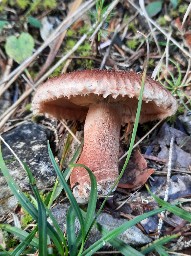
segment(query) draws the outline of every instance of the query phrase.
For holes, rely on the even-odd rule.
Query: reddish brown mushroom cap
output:
[[[99,195],[106,195],[114,185],[118,175],[119,140],[121,123],[134,122],[141,85],[142,75],[134,72],[89,70],[84,71],[79,71],[63,75],[56,78],[50,79],[44,84],[38,88],[33,100],[33,109],[35,114],[46,113],[55,118],[60,119],[85,120],[84,133],[84,144],[82,153],[77,163],[83,164],[90,168],[96,177],[98,190]],[[146,78],[143,96],[143,101],[140,120],[141,123],[151,120],[162,119],[175,113],[177,105],[175,98],[157,82],[149,78]],[[76,167],[72,172],[70,178],[71,185],[74,194],[78,202],[82,203],[86,203],[88,199],[90,190],[90,180],[86,170],[81,167]]]
[[[33,100],[32,106],[35,114],[40,114],[47,113],[48,115],[58,119],[85,120],[88,110],[90,105],[101,102],[105,99],[105,101],[116,104],[119,103],[123,110],[122,117],[122,123],[134,122],[137,105],[137,100],[140,92],[142,75],[134,72],[97,70],[87,70],[83,71],[78,71],[66,74],[50,79],[38,88]],[[146,77],[145,86],[143,97],[142,111],[141,112],[140,123],[159,119],[163,119],[174,114],[177,108],[177,104],[175,98],[157,82],[148,77]]]

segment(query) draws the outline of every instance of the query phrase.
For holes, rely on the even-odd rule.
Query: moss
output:
[[[43,6],[44,8],[53,9],[55,8],[57,4],[56,5],[56,0],[44,0],[43,2]]]
[[[9,250],[16,247],[18,244],[18,239],[14,236],[12,234],[6,233],[4,232],[5,243],[6,245],[6,250]]]
[[[24,10],[29,9],[27,10],[27,14],[28,16],[31,12],[32,13],[36,12],[40,10],[43,11],[49,9],[53,9],[55,8],[57,4],[56,0],[36,0],[32,1],[28,0],[2,0],[0,6],[0,11],[3,11],[9,5],[15,8],[22,9],[20,10]]]
[[[90,46],[89,42],[85,42],[85,43],[79,46],[78,51],[79,52],[81,56],[86,56],[90,55],[91,51],[91,44]]]
[[[68,37],[71,37],[75,35],[75,31],[72,29],[68,29],[67,34]]]
[[[78,36],[78,37],[84,35],[86,33],[88,33],[89,29],[89,25],[86,24],[82,26],[78,29],[68,29],[67,34],[67,36],[68,38]]]
[[[29,5],[30,1],[26,0],[17,0],[16,2],[19,8],[20,7],[22,9],[24,9]]]
[[[23,229],[27,227],[29,224],[33,222],[33,218],[32,217],[26,210],[22,208],[24,213],[21,219],[21,224]],[[40,197],[43,203],[44,202],[45,202],[47,195],[47,194],[42,191],[38,192],[40,193]],[[29,193],[26,192],[24,193],[25,195],[31,202],[31,203],[35,204],[34,203],[31,199],[31,197]]]
[[[170,11],[170,15],[172,18],[176,18],[181,16],[179,15],[184,15],[188,7],[188,5],[186,4],[181,4],[180,6],[179,4],[178,10],[174,9],[171,9]]]
[[[66,48],[69,49],[73,48],[75,46],[76,42],[76,40],[72,39],[68,39],[66,42]]]
[[[86,23],[85,25],[81,27],[78,31],[79,35],[84,35],[82,34],[88,33],[89,29],[89,27]]]
[[[148,63],[148,67],[152,68],[155,67],[155,60],[153,59],[149,59]]]
[[[134,23],[135,22],[130,22],[128,28],[128,29],[134,33],[138,32],[137,31],[137,29]]]
[[[25,110],[26,112],[30,112],[31,110],[31,103],[27,104],[26,103]]]
[[[178,9],[178,12],[181,14],[185,14],[186,10],[187,12],[188,5],[186,4],[181,4]]]
[[[130,49],[135,50],[139,42],[137,39],[132,39],[127,41],[127,45]]]
[[[27,212],[28,211],[23,210],[24,214],[21,219],[21,224],[22,228],[26,228],[33,220],[32,216]]]
[[[65,62],[64,62],[56,68],[51,74],[49,77],[50,78],[52,78],[60,75],[63,68],[65,64]]]
[[[158,22],[160,26],[166,26],[167,25],[167,21],[164,16],[162,16],[158,18],[157,22]]]
[[[179,15],[178,11],[174,9],[171,9],[170,12],[170,16],[173,18],[177,18]]]
[[[94,67],[94,62],[92,60],[88,59],[78,59],[76,63],[77,63],[77,65],[84,69],[93,69]]]
[[[185,110],[185,107],[183,105],[179,105],[179,106],[175,115],[168,117],[167,120],[170,124],[174,124],[176,120],[179,115],[184,114]]]

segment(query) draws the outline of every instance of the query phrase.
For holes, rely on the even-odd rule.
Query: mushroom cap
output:
[[[80,120],[85,120],[88,109],[90,104],[97,104],[101,102],[109,103],[121,109],[122,113],[122,123],[134,122],[136,113],[137,105],[141,87],[142,75],[131,71],[83,70],[85,71],[77,71],[61,75],[61,76],[50,79],[39,87],[36,92],[32,104],[34,114],[47,114],[52,117],[59,119]],[[157,82],[148,77],[146,77],[140,120],[140,123],[159,119],[163,119],[174,114],[177,109],[177,103],[175,98],[162,86]]]

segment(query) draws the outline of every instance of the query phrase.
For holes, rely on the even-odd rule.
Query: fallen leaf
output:
[[[153,17],[157,14],[162,10],[162,1],[155,1],[150,3],[146,6],[146,10],[149,17]]]
[[[153,169],[148,169],[146,170],[145,170],[141,173],[137,174],[139,175],[137,176],[136,177],[135,183],[131,184],[125,183],[127,184],[119,183],[118,186],[120,188],[136,189],[138,188],[145,184],[150,176],[154,173],[155,170]]]
[[[26,33],[23,32],[18,38],[15,36],[9,36],[6,41],[5,48],[6,52],[10,58],[11,58],[20,64],[21,63],[26,59],[31,56],[34,48],[34,40],[32,36],[30,34]]]
[[[173,21],[173,25],[182,33],[183,32],[182,23],[180,19],[180,17],[178,17]]]
[[[184,38],[186,46],[190,49],[191,49],[191,31],[187,32],[184,34]]]
[[[191,166],[191,138],[185,133],[172,127],[165,123],[161,128],[157,135],[157,137],[150,143],[153,145],[160,145],[158,154],[157,152],[157,157],[163,159],[168,159],[169,155],[169,148],[170,142],[172,137],[174,137],[174,142],[172,154],[172,160],[171,162],[172,168],[177,169],[184,171],[188,171],[190,166]]]
[[[140,187],[146,183],[149,177],[153,174],[155,170],[153,169],[147,169],[147,163],[143,156],[139,151],[140,150],[135,150],[137,151],[134,151],[133,155],[128,165],[124,175],[121,181],[118,185],[119,188],[136,189]]]

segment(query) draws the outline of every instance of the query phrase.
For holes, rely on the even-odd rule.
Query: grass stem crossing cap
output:
[[[101,195],[106,195],[113,185],[118,175],[119,136],[121,124],[130,123],[134,122],[137,108],[139,94],[140,94],[142,75],[129,71],[123,71],[89,70],[72,72],[50,79],[39,87],[36,92],[32,103],[32,107],[35,114],[48,114],[48,116],[53,117],[60,120],[64,119],[75,120],[85,120],[84,133],[84,145],[83,150],[78,162],[85,165],[91,169],[96,177],[98,185],[98,193]],[[146,77],[140,120],[140,123],[154,120],[163,119],[174,114],[177,109],[177,103],[174,97],[162,86],[157,82],[148,77]],[[87,202],[90,190],[90,183],[89,176],[83,168],[79,167],[73,169],[70,179],[72,190],[78,202],[83,203]]]

